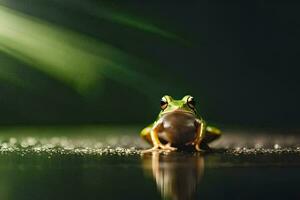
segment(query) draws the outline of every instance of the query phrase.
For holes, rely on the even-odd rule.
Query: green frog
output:
[[[207,126],[206,122],[197,114],[196,107],[196,102],[193,96],[188,95],[184,96],[181,100],[174,100],[170,95],[166,95],[162,97],[160,104],[161,110],[156,121],[152,124],[148,126],[141,131],[141,137],[146,140],[150,144],[154,146],[148,150],[144,150],[143,153],[151,152],[156,150],[173,151],[177,150],[177,148],[193,146],[196,151],[200,151],[204,150],[209,149],[208,144],[221,136],[221,131],[217,128],[211,126]]]

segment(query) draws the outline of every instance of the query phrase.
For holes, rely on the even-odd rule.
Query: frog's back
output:
[[[194,115],[186,112],[170,112],[172,113],[167,113],[162,116],[162,124],[161,129],[160,129],[158,134],[159,138],[167,142],[169,142],[175,145],[182,145],[191,142],[195,139],[196,135],[196,119]]]

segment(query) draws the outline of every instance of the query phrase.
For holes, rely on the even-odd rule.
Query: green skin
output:
[[[181,100],[175,100],[170,96],[167,95],[162,98],[162,109],[158,116],[157,120],[152,124],[148,126],[141,131],[141,137],[146,140],[150,144],[154,146],[148,150],[144,150],[143,153],[151,152],[157,150],[170,151],[174,151],[178,149],[174,146],[181,147],[189,146],[193,145],[196,151],[201,151],[209,148],[208,143],[212,142],[221,136],[221,131],[215,127],[207,126],[205,121],[198,115],[196,110],[194,101],[192,96],[188,95],[184,96]]]

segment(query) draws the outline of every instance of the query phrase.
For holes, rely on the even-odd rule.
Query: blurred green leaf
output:
[[[125,53],[111,46],[99,41],[52,24],[18,12],[0,5],[0,51],[4,52],[28,64],[28,66],[41,71],[67,84],[75,89],[80,93],[84,92],[90,87],[104,77],[107,77],[119,81],[143,92],[155,89],[160,84],[145,75],[138,72],[130,68],[132,58]]]

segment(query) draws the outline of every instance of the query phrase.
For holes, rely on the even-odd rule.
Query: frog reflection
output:
[[[189,155],[173,152],[167,154],[158,152],[154,152],[148,156],[147,154],[143,155],[143,167],[146,174],[151,176],[155,179],[157,187],[161,194],[164,199],[196,199],[196,195],[197,187],[200,182],[204,172],[204,158],[199,155]]]

